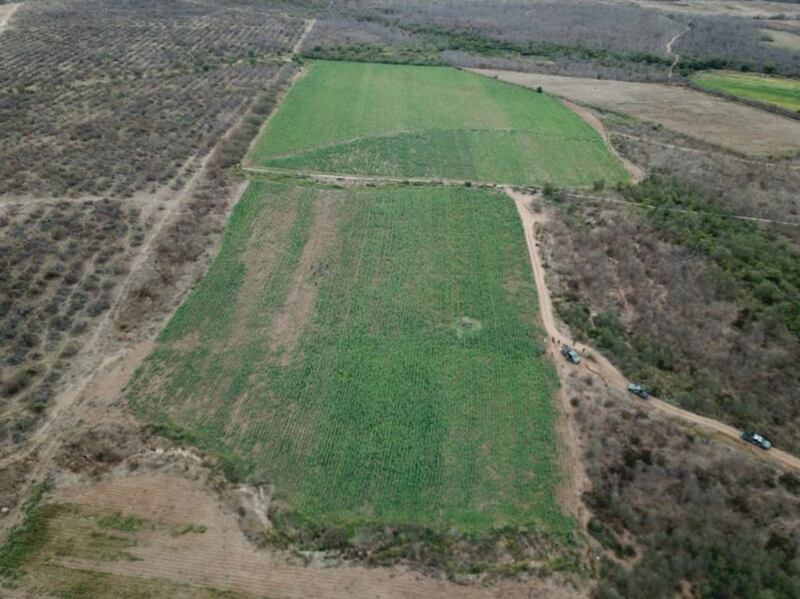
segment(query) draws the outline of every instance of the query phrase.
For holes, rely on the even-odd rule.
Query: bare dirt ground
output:
[[[11,3],[9,4],[0,5],[0,34],[6,27],[11,17],[21,4],[19,3]]]
[[[772,113],[678,86],[593,79],[497,70],[469,69],[479,74],[531,88],[542,87],[544,91],[584,105],[631,116],[635,118],[656,123],[683,134],[723,148],[754,155],[780,154],[796,152],[800,147],[800,123]]]
[[[525,235],[540,300],[541,318],[548,336],[564,343],[570,343],[571,337],[561,323],[556,320],[546,282],[543,264],[535,236],[535,228],[538,223],[544,222],[545,216],[532,210],[531,203],[535,198],[507,188],[506,193],[514,200],[525,230]],[[636,402],[648,409],[655,410],[680,420],[701,432],[735,443],[744,451],[787,469],[800,471],[800,458],[779,450],[761,451],[744,444],[740,438],[740,431],[721,422],[692,413],[656,398],[652,398],[645,402]],[[602,355],[586,344],[576,344],[575,349],[586,357],[579,367],[599,376],[611,387],[619,391],[626,392],[629,381]],[[559,372],[563,381],[566,370],[572,369],[556,354],[559,366]]]
[[[552,597],[556,599],[580,596],[574,589],[566,589],[546,580],[532,580],[523,584],[508,582],[489,587],[459,585],[443,580],[428,577],[404,568],[367,568],[360,566],[325,563],[313,557],[308,565],[305,560],[276,551],[258,551],[242,535],[235,515],[221,505],[200,483],[175,474],[147,473],[105,481],[88,487],[79,486],[65,489],[54,497],[54,501],[73,503],[113,512],[118,511],[156,522],[165,528],[146,533],[131,551],[135,560],[96,561],[71,557],[59,559],[56,565],[139,578],[155,578],[189,584],[198,588],[208,587],[239,592],[247,596],[314,598],[431,598],[460,596],[466,599],[496,597]],[[206,530],[201,534],[170,535],[164,530],[188,523],[204,526]]]
[[[315,207],[315,214],[308,242],[304,248],[290,282],[289,291],[284,304],[276,315],[270,327],[269,335],[272,350],[282,350],[281,365],[289,365],[292,352],[304,330],[308,320],[312,316],[317,294],[317,277],[324,274],[326,261],[330,258],[337,240],[336,227],[339,204],[334,196],[328,197],[324,196],[317,199]]]

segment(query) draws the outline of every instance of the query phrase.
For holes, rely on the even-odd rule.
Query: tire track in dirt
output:
[[[800,471],[800,458],[774,448],[767,452],[745,445],[741,439],[739,430],[720,421],[690,412],[657,398],[652,398],[637,404],[648,409],[654,410],[680,420],[702,432],[723,437],[730,441],[734,441],[733,446],[782,468]],[[509,188],[505,188],[505,192],[515,203],[525,230],[525,236],[540,300],[541,318],[548,336],[558,339],[570,339],[560,328],[555,318],[549,291],[546,285],[543,265],[535,236],[535,225],[546,221],[545,216],[533,212],[529,205],[533,198]],[[582,367],[600,376],[609,386],[625,393],[629,382],[619,370],[601,354],[582,342],[576,349],[592,356],[583,362]]]

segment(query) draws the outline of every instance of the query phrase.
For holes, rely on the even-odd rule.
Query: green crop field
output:
[[[249,481],[273,483],[301,520],[356,526],[369,523],[402,523],[480,531],[507,524],[533,523],[555,532],[568,530],[572,522],[560,512],[555,494],[560,479],[553,393],[558,384],[555,370],[543,353],[543,332],[536,326],[538,307],[521,225],[512,202],[504,194],[460,187],[342,191],[253,181],[232,214],[220,250],[207,275],[165,328],[155,349],[135,375],[128,392],[131,406],[141,418],[222,456],[230,468]]]
[[[744,98],[778,106],[791,110],[800,111],[800,80],[755,74],[742,73],[729,71],[710,71],[699,73],[693,77],[694,82],[707,89],[726,93]]]
[[[315,62],[307,75],[297,82],[255,146],[251,163],[261,166],[328,173],[440,178],[531,185],[553,184],[569,186],[586,186],[599,179],[614,182],[627,179],[624,169],[608,151],[598,133],[553,97],[470,73],[447,68],[332,62]]]

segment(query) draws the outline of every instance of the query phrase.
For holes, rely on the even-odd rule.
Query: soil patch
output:
[[[286,366],[290,362],[292,353],[303,331],[308,320],[312,315],[318,288],[318,282],[327,272],[330,254],[336,241],[337,208],[338,204],[335,194],[324,194],[315,199],[314,219],[309,236],[289,285],[289,290],[284,304],[272,321],[269,333],[272,351],[282,351],[281,364]]]
[[[132,560],[101,561],[73,558],[59,559],[57,565],[70,569],[75,568],[145,579],[163,579],[195,586],[232,590],[261,597],[396,598],[430,598],[459,596],[463,598],[548,596],[558,599],[586,596],[584,592],[562,586],[551,580],[534,579],[522,582],[504,582],[491,587],[467,586],[427,577],[404,568],[367,568],[358,566],[312,563],[308,566],[292,562],[279,552],[259,552],[245,540],[240,531],[234,514],[226,512],[214,498],[197,483],[172,475],[148,473],[99,483],[89,487],[66,489],[57,496],[56,500],[137,517],[164,525],[164,530],[192,523],[205,532],[175,536],[158,530],[148,532],[130,552],[136,557]]]

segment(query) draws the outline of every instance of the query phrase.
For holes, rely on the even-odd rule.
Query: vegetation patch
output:
[[[91,597],[123,597],[139,598],[172,597],[239,597],[236,593],[194,587],[152,578],[106,574],[92,570],[92,562],[102,568],[102,563],[142,561],[132,550],[149,542],[143,533],[166,533],[173,537],[194,533],[199,534],[206,532],[205,525],[190,523],[171,528],[127,514],[101,511],[84,505],[69,503],[42,503],[45,485],[36,485],[26,505],[24,522],[13,530],[0,550],[0,581],[5,588],[24,588],[28,596]],[[81,568],[73,565],[73,560],[80,560]]]
[[[711,71],[696,74],[691,80],[704,88],[725,93],[739,97],[781,107],[790,110],[800,112],[800,80],[750,73],[741,73],[730,71]]]
[[[552,394],[557,384],[555,371],[543,355],[541,330],[536,326],[537,298],[514,205],[504,195],[468,188],[408,188],[344,192],[253,181],[231,217],[219,255],[204,280],[172,319],[130,386],[129,399],[134,411],[147,422],[166,425],[222,457],[229,475],[274,484],[292,508],[292,523],[305,527],[339,526],[346,540],[365,525],[410,525],[478,531],[530,523],[552,532],[568,532],[572,525],[556,504],[555,487],[560,481]],[[289,349],[274,340],[281,335],[280,317],[308,300],[312,307],[296,343]],[[324,255],[317,252],[323,236],[329,237]],[[320,229],[320,214],[334,227]],[[311,300],[296,291],[313,288]]]
[[[611,182],[626,180],[625,170],[607,150],[600,136],[579,117],[564,107],[557,99],[457,70],[446,68],[319,62],[294,87],[256,145],[252,159],[255,164],[297,170],[392,176],[421,176],[535,185],[551,183],[586,187],[599,178]]]
[[[38,506],[46,490],[45,484],[34,484],[29,498],[24,507],[24,521],[13,529],[0,549],[0,577],[13,579],[20,574],[20,569],[31,555],[36,553],[45,540],[47,521],[42,518]]]

